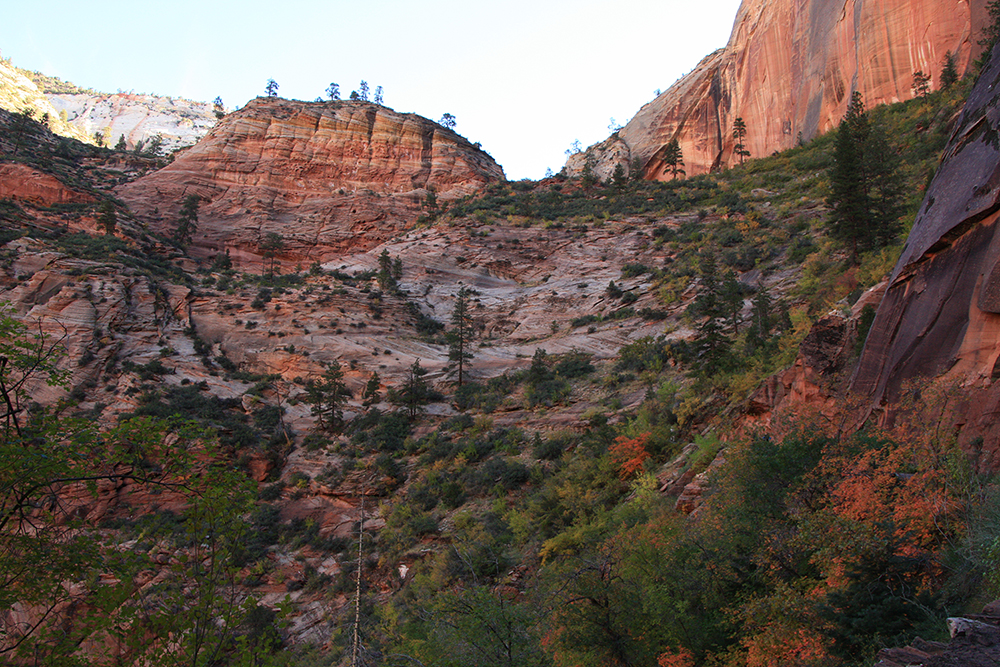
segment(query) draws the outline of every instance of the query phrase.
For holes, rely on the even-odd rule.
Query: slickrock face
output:
[[[29,110],[38,121],[48,114],[48,126],[53,133],[92,143],[93,139],[83,131],[63,120],[58,112],[35,83],[7,61],[0,59],[0,108],[16,113]]]
[[[426,205],[428,192],[434,191],[439,202],[459,198],[504,177],[503,171],[488,155],[452,131],[421,117],[362,102],[304,102],[260,97],[225,119],[203,139],[165,168],[119,189],[119,194],[139,216],[151,221],[155,230],[170,234],[176,226],[176,215],[184,198],[192,193],[201,196],[198,231],[194,239],[194,254],[213,255],[229,248],[234,261],[243,266],[260,261],[259,242],[270,232],[283,235],[285,250],[280,258],[294,262],[323,261],[346,250],[366,250],[406,229]]]
[[[753,157],[766,156],[834,128],[844,114],[853,91],[860,91],[868,107],[912,98],[913,73],[920,71],[932,76],[931,86],[936,89],[946,52],[956,54],[959,73],[965,70],[976,47],[985,13],[985,0],[845,0],[841,2],[777,0],[745,0],[740,8],[727,46],[705,58],[694,70],[640,110],[616,136],[628,146],[630,161],[638,160],[646,179],[669,180],[662,159],[666,143],[678,138],[688,176],[737,164],[732,133],[734,119],[742,117],[748,129],[745,144]],[[582,170],[589,155],[595,174],[605,179],[622,160],[614,137],[567,161],[567,170],[574,175]]]
[[[120,137],[124,136],[127,147],[131,150],[141,141],[147,142],[158,134],[162,139],[162,149],[168,151],[194,144],[214,126],[217,121],[210,103],[150,95],[120,93],[103,95],[75,94],[48,94],[47,99],[60,114],[64,111],[67,122],[88,137],[99,131],[106,136],[110,145],[115,145]]]
[[[94,200],[90,195],[76,192],[68,188],[51,175],[43,173],[25,165],[17,163],[1,163],[0,168],[0,199],[14,199],[40,206],[50,206],[54,204],[73,203],[86,203]]]
[[[943,433],[950,422],[963,445],[984,437],[980,463],[992,469],[1000,468],[1000,423],[994,418],[1000,406],[1000,332],[1000,245],[997,219],[1000,215],[1000,114],[995,107],[1000,79],[1000,52],[994,51],[992,64],[981,76],[966,105],[941,164],[925,198],[869,334],[852,383],[853,391],[871,398],[865,417],[875,412],[884,426],[903,419],[897,411],[909,401],[920,401],[926,414],[941,415]]]

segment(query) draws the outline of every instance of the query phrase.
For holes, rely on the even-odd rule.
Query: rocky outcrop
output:
[[[621,150],[612,150],[620,141],[628,145],[628,163],[637,161],[647,179],[669,180],[662,159],[665,146],[674,138],[679,140],[688,176],[729,166],[739,159],[733,152],[733,120],[741,116],[749,129],[745,143],[752,156],[765,156],[835,127],[844,113],[853,91],[860,91],[868,107],[912,98],[913,74],[919,70],[932,76],[931,86],[936,88],[945,53],[956,53],[959,72],[969,65],[985,15],[985,0],[847,0],[832,3],[819,0],[743,0],[728,45],[702,60],[696,68],[643,108],[611,139],[569,159],[566,170],[579,174],[589,157],[595,174],[610,174],[621,159]]]
[[[293,262],[323,261],[348,249],[366,250],[406,229],[428,205],[428,194],[435,191],[438,202],[472,194],[486,184],[505,178],[502,169],[485,153],[454,132],[424,118],[364,102],[304,102],[260,97],[226,118],[201,141],[163,169],[120,188],[119,195],[157,231],[172,233],[182,199],[194,193],[203,199],[192,254],[206,256],[229,250],[235,262],[244,266],[260,260],[259,242],[271,231],[284,238],[283,259]]]
[[[194,144],[217,123],[212,104],[171,97],[126,93],[100,95],[99,94],[47,94],[48,101],[67,122],[89,138],[99,131],[113,147],[121,137],[125,137],[127,149],[132,150],[141,142],[148,142],[158,135],[162,140],[162,153]]]
[[[48,99],[32,80],[7,61],[0,59],[0,108],[14,113],[29,111],[39,122],[45,118],[47,126],[53,133],[93,144],[93,137],[65,121]]]
[[[36,206],[50,206],[54,204],[77,203],[87,203],[95,200],[92,196],[71,190],[54,177],[19,163],[0,163],[0,199],[11,199],[29,203]]]
[[[944,432],[957,433],[962,444],[983,443],[980,463],[991,469],[1000,468],[1000,423],[995,419],[1000,401],[1000,291],[1000,237],[997,220],[1000,215],[1000,113],[996,111],[997,96],[996,85],[1000,80],[1000,53],[994,52],[991,65],[981,76],[968,101],[936,175],[927,192],[903,252],[891,276],[886,293],[873,324],[852,383],[852,390],[868,399],[860,420],[875,416],[882,425],[893,425],[902,404],[916,400],[922,402],[921,416],[939,419]]]

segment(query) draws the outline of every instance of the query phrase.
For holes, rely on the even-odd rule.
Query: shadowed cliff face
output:
[[[733,151],[732,127],[735,119],[742,116],[748,128],[745,144],[752,156],[763,156],[795,146],[800,137],[805,141],[836,126],[843,114],[854,90],[861,92],[868,107],[912,98],[913,72],[920,71],[932,76],[932,87],[936,88],[946,52],[956,53],[959,72],[967,67],[979,35],[985,0],[747,0],[740,7],[728,45],[704,59],[695,69],[646,106],[614,137],[566,162],[569,173],[580,173],[588,154],[595,161],[594,171],[602,179],[610,175],[618,162],[637,159],[647,179],[670,180],[662,160],[665,145],[677,137],[689,177],[739,162]]]
[[[281,234],[286,244],[282,258],[292,262],[323,261],[334,253],[370,248],[408,228],[426,205],[427,193],[434,190],[439,202],[473,193],[484,185],[504,178],[502,170],[489,156],[452,131],[417,115],[396,113],[388,108],[360,102],[313,103],[260,97],[224,119],[207,136],[165,168],[120,188],[119,194],[154,230],[169,234],[176,228],[176,216],[183,198],[194,193],[203,199],[192,254],[205,256],[230,248],[234,261],[244,265],[259,261],[259,241],[269,232]]]
[[[864,418],[878,411],[881,423],[888,426],[895,418],[897,405],[932,393],[922,386],[934,381],[935,405],[931,406],[966,442],[983,435],[988,466],[995,469],[1000,463],[1000,423],[993,417],[1000,406],[1000,396],[995,381],[1000,375],[1000,237],[997,220],[1000,209],[1000,112],[996,109],[1000,79],[1000,52],[994,52],[991,65],[981,76],[972,93],[924,201],[873,324],[852,383],[853,392],[871,397]]]

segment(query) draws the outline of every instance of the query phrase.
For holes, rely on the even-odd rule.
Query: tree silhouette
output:
[[[187,245],[192,241],[193,235],[197,228],[198,218],[198,211],[200,204],[200,197],[196,194],[191,194],[184,199],[178,217],[178,225],[174,234],[174,240],[181,245]]]
[[[338,83],[331,82],[327,88],[325,92],[327,96],[330,100],[340,100],[340,87]]]
[[[310,411],[317,419],[317,424],[321,429],[331,432],[339,432],[344,428],[343,408],[351,394],[345,383],[342,369],[339,361],[333,361],[325,370],[321,377],[317,380],[310,380],[306,386],[306,396],[304,400],[311,405]]]
[[[378,105],[383,105],[383,87],[380,85],[376,87],[374,95],[374,103]]]
[[[449,129],[454,129],[456,125],[456,120],[455,116],[450,113],[445,113],[440,120],[439,124]]]
[[[663,161],[665,166],[665,170],[670,172],[673,180],[680,174],[686,175],[682,153],[677,139],[673,138],[667,145],[664,150]]]
[[[273,79],[268,79],[265,90],[266,96],[271,97],[277,97],[277,92],[280,85]]]
[[[745,140],[747,133],[747,127],[742,117],[737,117],[734,122],[733,132],[734,144],[734,153],[740,157],[740,164],[743,164],[745,158],[750,156],[750,152],[746,149]]]
[[[469,305],[469,290],[464,285],[458,292],[451,318],[452,329],[446,334],[449,345],[448,358],[452,365],[452,373],[457,374],[457,382],[459,387],[463,386],[465,372],[473,356],[471,349],[474,332],[474,324]]]
[[[944,61],[939,81],[941,89],[946,89],[957,82],[959,77],[957,71],[955,55],[951,51],[947,51],[945,55]]]
[[[258,246],[263,258],[269,262],[268,276],[273,277],[275,273],[276,257],[285,248],[283,235],[273,232],[268,232],[259,243]]]
[[[369,86],[366,81],[362,80],[359,85],[358,97],[362,101],[369,101]]]

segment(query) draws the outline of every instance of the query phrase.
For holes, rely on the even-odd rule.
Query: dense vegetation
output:
[[[212,396],[207,383],[159,386],[173,351],[161,348],[162,359],[105,369],[128,376],[136,408],[112,431],[100,432],[76,406],[86,393],[73,391],[54,415],[33,409],[31,427],[21,430],[21,405],[8,410],[0,470],[0,523],[23,519],[0,540],[0,608],[22,601],[79,605],[77,624],[31,627],[0,654],[73,665],[96,657],[78,649],[86,636],[116,637],[122,661],[143,657],[149,664],[636,665],[668,667],[867,664],[878,647],[941,634],[943,618],[1000,593],[998,499],[991,479],[975,473],[951,436],[917,419],[907,430],[839,435],[801,414],[783,439],[727,434],[724,419],[763,377],[790,364],[813,320],[832,307],[845,308],[893,266],[901,237],[886,234],[859,251],[829,231],[829,201],[836,134],[725,172],[660,183],[615,179],[608,184],[562,178],[498,184],[435,215],[427,224],[544,226],[579,234],[613,222],[639,228],[666,257],[661,265],[624,264],[622,278],[649,277],[659,308],[635,309],[636,293],[609,283],[610,313],[580,315],[572,328],[630,320],[658,321],[695,285],[683,322],[697,332],[689,343],[653,336],[630,342],[608,363],[579,352],[557,355],[537,349],[528,367],[483,380],[431,387],[418,360],[382,398],[376,373],[353,420],[346,420],[342,367],[329,363],[319,377],[290,381],[317,421],[315,432],[294,434],[284,421],[279,376],[245,370],[189,330],[184,332],[209,376],[244,383],[246,402]],[[348,275],[319,268],[280,275],[273,259],[265,275],[238,274],[222,255],[195,276],[178,269],[184,243],[144,235],[121,210],[122,238],[26,227],[27,212],[15,202],[0,202],[5,240],[24,233],[78,259],[115,262],[148,277],[199,286],[208,294],[243,295],[256,313],[289,294],[329,308],[336,298],[355,300],[374,320],[391,307],[422,342],[451,346],[453,363],[476,368],[471,329],[460,314],[447,327],[422,312],[397,286],[397,267],[386,252],[377,271]],[[889,229],[907,230],[968,86],[964,84],[905,103],[868,111],[900,163],[908,197]],[[285,561],[329,558],[341,565],[335,578],[306,563],[285,589],[323,599],[343,610],[328,652],[280,650],[282,620],[257,602],[253,591]],[[313,519],[282,519],[282,506],[322,486],[383,499],[365,512],[385,522],[373,535],[356,525],[350,540],[322,535]],[[72,482],[86,495],[118,484],[158,499],[144,516],[110,516],[99,528],[50,499]],[[77,164],[105,151],[45,140],[29,152],[7,134],[0,144],[7,157],[65,177],[98,195],[107,184]],[[21,371],[64,381],[39,354],[51,348],[0,312],[3,394],[26,401],[16,384]],[[707,488],[695,515],[678,513],[657,476],[676,484],[702,472]],[[300,448],[328,453],[332,462],[312,480],[302,472],[274,479],[297,437]],[[585,393],[594,405],[578,430],[546,430],[545,419]],[[800,276],[793,291],[772,296],[764,279],[781,270]],[[427,405],[448,399],[459,412],[448,418],[426,415]],[[926,391],[910,410],[920,416],[945,398]],[[59,530],[31,536],[29,522],[40,518]],[[159,565],[168,573],[151,588],[139,584]],[[243,472],[256,466],[267,479],[255,488]],[[96,214],[97,204],[44,214]],[[59,591],[67,580],[87,582],[74,596]],[[621,407],[626,392],[642,397],[630,411]],[[737,312],[744,299],[754,301],[749,319]],[[43,128],[25,124],[17,130],[43,137]],[[44,561],[44,577],[25,576]]]

